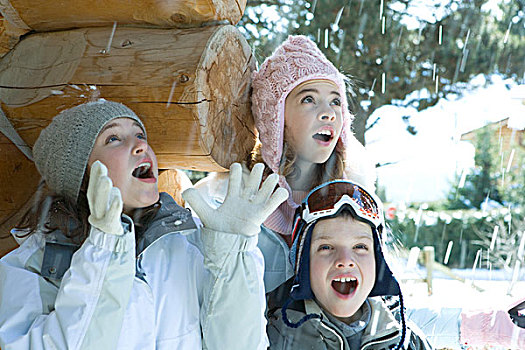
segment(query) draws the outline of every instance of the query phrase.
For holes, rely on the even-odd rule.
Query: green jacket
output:
[[[304,316],[311,313],[320,314],[322,318],[313,318],[307,321],[297,328],[288,327],[282,320],[281,308],[271,310],[269,314],[268,334],[271,350],[307,349],[316,350],[351,350],[342,332],[324,315],[317,303],[311,300],[292,303],[287,310],[287,314],[290,321],[297,322]],[[401,337],[401,325],[394,317],[392,313],[380,299],[374,298],[369,298],[371,310],[371,318],[362,335],[360,350],[387,350],[394,349]],[[405,345],[406,350],[429,350],[433,348],[416,327],[411,328],[407,325]]]

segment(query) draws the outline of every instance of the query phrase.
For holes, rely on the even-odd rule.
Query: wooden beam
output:
[[[124,103],[135,111],[145,123],[148,133],[148,140],[157,155],[160,169],[181,168],[204,171],[224,171],[234,162],[244,160],[254,146],[256,133],[249,100],[250,76],[256,65],[250,48],[242,34],[233,26],[225,25],[193,29],[164,29],[118,28],[108,46],[111,28],[90,28],[48,33],[29,34],[0,61],[0,100],[2,110],[25,143],[32,147],[40,132],[58,112],[78,104],[102,98]],[[15,214],[36,189],[40,177],[33,164],[6,138],[0,134],[0,182],[0,224]],[[2,227],[4,233],[12,227],[12,223]]]
[[[177,169],[167,169],[159,172],[158,184],[159,192],[165,192],[171,195],[178,204],[183,207],[185,206],[185,202],[182,197],[182,192],[188,188],[192,187],[192,183],[188,176],[181,170]]]
[[[224,171],[233,162],[245,159],[255,143],[255,129],[249,100],[250,76],[255,67],[255,62],[245,38],[235,27],[227,25],[194,29],[157,29],[119,28],[108,44],[111,28],[93,28],[28,35],[7,55],[0,61],[0,98],[4,112],[26,143],[31,147],[41,131],[59,111],[84,102],[101,98],[122,102],[134,110],[143,120],[147,128],[149,140],[158,157],[160,168],[183,168],[206,171]]]
[[[426,246],[423,248],[423,252],[426,270],[426,275],[427,291],[429,296],[432,295],[433,291],[432,285],[433,275],[433,268],[435,260],[435,251],[433,246]]]
[[[33,163],[24,156],[21,151],[2,134],[0,132],[0,165],[0,181],[1,185],[0,190],[0,256],[2,256],[16,247],[16,243],[9,234],[10,230],[16,225],[21,218],[22,212],[30,207],[31,200],[30,199],[36,190],[40,181],[40,176]]]
[[[15,26],[9,23],[4,17],[0,15],[0,58],[2,57],[13,49],[15,45],[19,42],[21,36],[29,31],[29,29],[22,29]]]
[[[109,26],[116,22],[120,25],[134,25],[183,28],[194,27],[211,22],[216,23],[225,21],[231,24],[236,24],[243,15],[247,0],[103,0],[69,0],[58,3],[46,0],[2,0],[4,14],[11,23],[37,31],[51,31],[59,29],[99,26]]]
[[[18,245],[14,238],[11,236],[8,236],[0,238],[0,258],[18,247]]]

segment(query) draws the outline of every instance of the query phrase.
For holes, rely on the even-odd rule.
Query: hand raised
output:
[[[121,221],[121,217],[123,206],[120,190],[113,186],[112,180],[107,175],[108,171],[105,165],[99,161],[95,161],[91,167],[89,182],[87,191],[87,195],[90,212],[88,219],[89,223],[94,227],[106,233],[116,235],[121,235],[124,233]]]
[[[194,210],[206,228],[218,231],[236,233],[251,236],[258,234],[260,230],[260,226],[273,211],[284,201],[288,198],[288,193],[285,189],[279,188],[274,191],[278,181],[278,174],[270,174],[259,189],[265,165],[259,163],[254,166],[245,185],[242,181],[242,166],[238,163],[233,163],[230,168],[230,174],[227,194],[223,203],[219,208],[214,209],[207,204],[196,189],[189,188],[182,195]]]

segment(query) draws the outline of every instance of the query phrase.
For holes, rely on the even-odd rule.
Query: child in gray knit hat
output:
[[[157,186],[158,168],[155,154],[148,144],[144,125],[134,112],[120,103],[102,100],[77,106],[59,113],[42,132],[33,149],[35,163],[43,179],[39,197],[12,234],[27,236],[21,246],[0,260],[0,348],[5,349],[190,349],[265,349],[268,344],[265,332],[262,256],[257,247],[257,234],[262,221],[288,197],[284,190],[274,191],[278,176],[267,178],[260,188],[263,166],[256,166],[243,185],[240,164],[232,165],[228,195],[222,207],[211,209],[194,189],[185,192],[184,196],[202,220],[204,227],[196,227],[189,211],[179,207],[167,193],[159,194]],[[187,235],[199,236],[202,241],[199,248],[188,242]],[[235,332],[242,327],[242,334]]]

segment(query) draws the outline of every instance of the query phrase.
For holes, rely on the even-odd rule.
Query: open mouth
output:
[[[352,294],[356,289],[358,285],[358,282],[356,278],[350,277],[344,277],[340,278],[337,278],[333,280],[332,279],[331,285],[334,290],[341,294],[346,295]]]
[[[324,130],[322,130],[313,135],[313,138],[320,141],[324,142],[328,142],[332,140],[333,138],[332,132],[330,130],[326,129]]]
[[[150,162],[143,162],[138,165],[138,167],[133,170],[132,175],[134,177],[141,179],[145,179],[154,178],[154,175],[152,170],[152,166]]]

